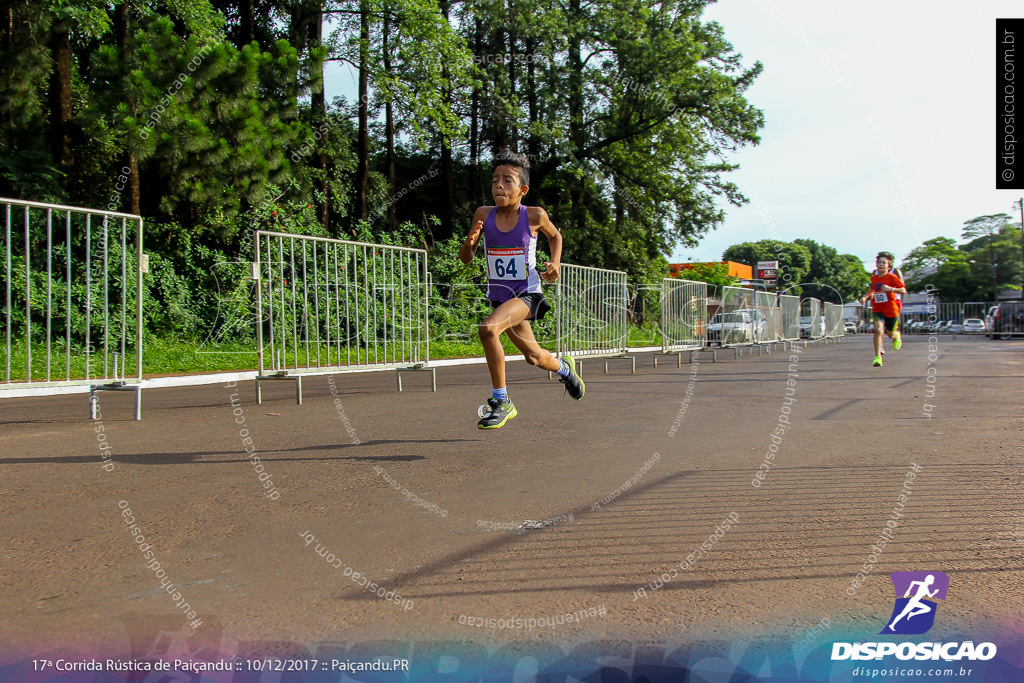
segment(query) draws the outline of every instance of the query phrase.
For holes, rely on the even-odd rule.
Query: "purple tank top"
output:
[[[526,206],[520,206],[520,217],[513,229],[507,232],[499,230],[496,223],[497,206],[492,209],[484,223],[484,238],[488,272],[488,287],[487,298],[500,303],[516,297],[524,293],[541,292],[541,281],[536,269],[536,237],[531,230]]]

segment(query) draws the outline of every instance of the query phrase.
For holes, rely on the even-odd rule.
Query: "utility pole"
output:
[[[1022,256],[1022,278],[1021,282],[1022,286],[1022,296],[1024,296],[1024,198],[1022,198],[1013,204],[1013,208],[1019,209],[1021,213],[1021,237],[1020,241]]]

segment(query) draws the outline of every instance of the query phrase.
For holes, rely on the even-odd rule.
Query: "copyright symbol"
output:
[[[1014,174],[1013,170],[1009,169],[1004,169],[1001,175],[1003,180],[1007,182],[1014,180]]]

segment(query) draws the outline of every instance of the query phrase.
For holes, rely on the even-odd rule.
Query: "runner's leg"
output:
[[[529,364],[540,367],[551,372],[557,372],[561,367],[561,362],[545,349],[538,344],[533,333],[529,320],[524,320],[509,330],[508,336],[516,347],[522,352]]]
[[[509,329],[522,323],[530,313],[529,307],[521,299],[515,298],[500,304],[480,325],[478,329],[480,339],[484,349],[493,388],[498,389],[505,387],[505,357],[500,338],[501,334]]]

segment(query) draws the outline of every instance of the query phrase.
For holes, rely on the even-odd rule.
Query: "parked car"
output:
[[[738,311],[715,315],[707,327],[707,341],[723,344],[750,343],[752,334],[752,319],[749,314]]]
[[[800,316],[800,338],[805,339],[811,337],[811,316]]]
[[[846,321],[843,323],[844,333],[849,334],[856,334],[858,330],[857,322],[853,321]]]
[[[977,318],[969,318],[964,320],[962,327],[964,333],[982,333],[986,331],[986,327],[985,322]]]
[[[1024,301],[1016,302],[1002,302],[996,306],[992,316],[992,324],[986,328],[993,338],[1007,339],[1013,336],[1024,335]]]
[[[958,321],[949,321],[950,324],[948,325],[947,332],[954,334],[961,333],[963,332],[963,324]]]
[[[752,337],[752,341],[757,342],[765,340],[768,335],[768,323],[766,315],[762,309],[737,309],[732,313],[741,315],[746,320],[750,322]]]
[[[866,321],[859,323],[857,331],[861,333],[869,333],[873,331],[873,323]]]

